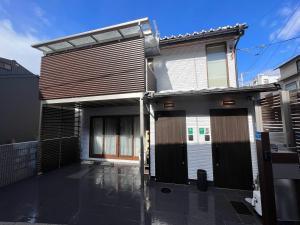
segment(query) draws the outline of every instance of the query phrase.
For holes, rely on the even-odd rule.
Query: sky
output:
[[[40,74],[40,60],[42,53],[30,46],[34,43],[59,37],[141,18],[148,17],[151,21],[155,20],[161,37],[171,35],[182,34],[239,23],[247,23],[249,27],[241,38],[238,45],[238,75],[243,74],[245,84],[259,73],[276,73],[275,68],[281,63],[295,55],[300,53],[300,26],[300,1],[294,0],[253,0],[249,1],[235,0],[220,1],[214,0],[177,1],[163,0],[158,1],[128,0],[63,0],[0,0],[0,57],[14,59],[36,74]]]

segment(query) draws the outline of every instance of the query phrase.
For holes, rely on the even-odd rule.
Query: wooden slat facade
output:
[[[291,92],[290,93],[290,104],[291,118],[293,131],[294,137],[295,142],[298,153],[300,154],[300,92],[298,89],[297,91]]]
[[[264,131],[273,132],[283,132],[283,124],[281,112],[281,102],[280,95],[278,94],[271,94],[273,95],[266,96],[266,97],[259,100],[262,109],[262,113],[263,127]]]
[[[145,62],[144,39],[142,38],[120,42],[116,42],[104,45],[100,45],[88,48],[75,50],[51,55],[47,55],[42,58],[40,86],[41,99],[57,99],[75,97],[81,97],[124,93],[143,92],[146,90],[145,73]]]

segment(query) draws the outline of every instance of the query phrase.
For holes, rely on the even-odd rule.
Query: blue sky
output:
[[[111,0],[92,0],[86,1],[72,0],[42,0],[0,0],[0,57],[14,58],[38,75],[41,53],[29,46],[33,43],[80,32],[148,16],[152,20],[156,20],[161,36],[179,34],[239,23],[247,23],[249,27],[238,45],[238,66],[239,74],[243,72],[245,81],[252,79],[258,72],[270,71],[283,61],[300,52],[300,38],[267,47],[256,47],[274,43],[295,37],[300,36],[300,2],[295,0],[271,0],[267,1],[261,0],[243,1],[232,0],[222,1],[212,0],[178,1],[174,0],[152,1],[135,0],[131,1]]]

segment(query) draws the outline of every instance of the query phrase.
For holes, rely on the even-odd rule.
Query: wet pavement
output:
[[[84,224],[91,225],[134,224],[195,225],[228,225],[251,224],[260,224],[259,219],[250,207],[251,215],[238,214],[230,203],[232,201],[244,202],[244,198],[250,196],[249,192],[211,188],[206,192],[201,192],[193,185],[180,185],[149,182],[145,185],[144,195],[141,190],[138,167],[121,165],[116,166],[90,165],[81,165],[77,164],[54,171],[7,186],[0,189],[0,221],[9,222],[22,222],[56,224]],[[165,186],[172,191],[168,193],[160,192]]]

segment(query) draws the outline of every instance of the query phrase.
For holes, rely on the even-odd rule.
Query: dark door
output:
[[[247,109],[214,109],[210,110],[211,122],[212,147],[214,175],[214,181],[216,186],[226,188],[250,190],[252,187],[253,181],[252,174],[251,153],[250,148],[249,135],[248,118],[247,120],[248,113]]]
[[[156,141],[155,150],[155,161],[156,175],[157,181],[163,182],[176,183],[187,183],[187,163],[186,140],[186,131],[185,111],[172,111],[168,112],[156,112],[155,135],[155,143]]]

